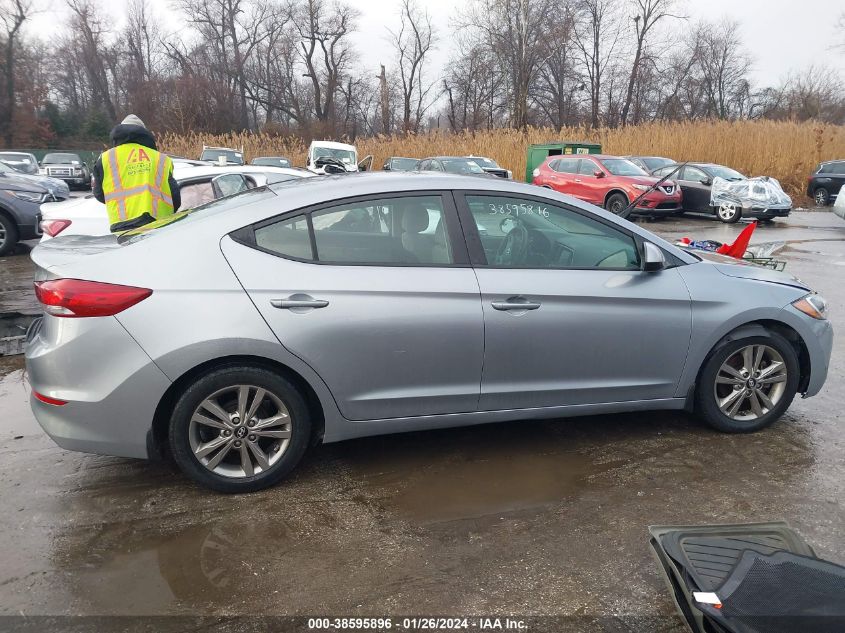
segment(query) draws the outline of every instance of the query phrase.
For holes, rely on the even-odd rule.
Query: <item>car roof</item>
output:
[[[318,141],[314,140],[316,141],[312,141],[311,146],[317,146],[324,147],[332,149],[343,149],[355,151],[355,146],[343,143],[331,141]]]
[[[304,169],[269,166],[243,165],[230,165],[222,166],[211,164],[212,165],[190,166],[186,166],[182,167],[175,172],[174,176],[178,181],[187,180],[209,176],[213,177],[219,175],[233,173],[243,174],[260,173],[269,173],[290,175],[290,176],[307,178],[316,175]]]

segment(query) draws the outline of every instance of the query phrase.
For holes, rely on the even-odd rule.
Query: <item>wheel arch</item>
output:
[[[630,204],[630,199],[627,193],[623,189],[617,188],[613,188],[605,195],[603,204],[606,206],[608,201],[612,195],[616,194],[620,194],[625,197],[626,201]]]
[[[325,413],[321,402],[315,390],[305,378],[288,366],[278,361],[264,357],[249,355],[230,355],[206,361],[188,370],[173,381],[159,401],[154,414],[152,426],[148,435],[147,446],[150,459],[161,459],[169,452],[168,437],[170,414],[178,398],[187,386],[200,377],[215,370],[232,366],[247,366],[263,368],[278,374],[290,381],[301,393],[312,416],[312,435],[310,443],[315,445],[321,442],[325,431]]]
[[[700,381],[702,371],[711,357],[726,345],[735,340],[752,336],[769,336],[771,332],[775,332],[787,340],[793,347],[798,358],[799,368],[799,374],[798,393],[804,393],[808,386],[811,375],[811,363],[809,351],[803,339],[796,330],[784,322],[773,319],[760,319],[737,326],[719,339],[711,348],[704,357],[696,373],[695,380],[687,392],[685,409],[692,410],[694,403],[694,396],[696,388]]]

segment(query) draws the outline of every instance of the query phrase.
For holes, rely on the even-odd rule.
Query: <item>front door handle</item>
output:
[[[307,295],[294,295],[286,299],[275,299],[270,302],[273,307],[278,309],[317,308],[323,308],[329,305],[329,301],[323,300],[315,299]]]
[[[512,311],[535,310],[539,309],[542,305],[538,302],[530,302],[523,298],[515,297],[509,299],[506,301],[494,301],[491,305],[495,310],[504,311]]]

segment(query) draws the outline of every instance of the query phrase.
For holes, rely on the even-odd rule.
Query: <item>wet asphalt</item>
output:
[[[825,558],[845,565],[845,431],[841,391],[845,374],[845,222],[828,212],[809,212],[759,226],[751,244],[776,243],[788,269],[826,296],[837,336],[826,389],[813,399],[797,400],[779,423],[761,433],[739,436],[716,434],[686,414],[662,412],[503,424],[372,438],[319,447],[311,452],[290,479],[273,489],[246,496],[222,496],[191,485],[171,463],[155,463],[73,453],[58,448],[44,435],[30,413],[22,356],[0,359],[0,616],[75,615],[341,615],[478,614],[559,615],[607,618],[623,631],[683,631],[647,546],[647,525],[787,521]],[[18,255],[0,259],[0,310],[35,308],[30,294],[31,265],[23,247]],[[668,238],[732,240],[740,229],[699,217],[648,222],[646,227]]]

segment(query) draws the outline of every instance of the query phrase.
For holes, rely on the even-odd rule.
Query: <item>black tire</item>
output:
[[[169,442],[171,451],[177,464],[186,475],[201,485],[223,493],[240,493],[257,491],[278,483],[298,464],[309,445],[311,433],[311,417],[304,399],[297,389],[283,377],[267,369],[248,366],[230,366],[215,370],[201,377],[185,389],[175,405],[169,426]],[[212,471],[200,462],[191,446],[191,419],[202,402],[211,395],[225,388],[246,385],[262,388],[280,400],[288,411],[290,418],[290,437],[284,451],[266,471],[250,476],[225,476]],[[240,436],[242,442],[246,444],[246,436]],[[236,458],[234,448],[231,458]],[[233,442],[236,434],[232,434]]]
[[[0,213],[0,256],[4,256],[10,254],[14,249],[19,239],[19,234],[17,226],[15,222],[3,213]]]
[[[605,209],[616,215],[618,215],[628,206],[629,202],[626,196],[620,193],[615,193],[609,196],[605,202]]]
[[[705,363],[699,375],[695,397],[695,411],[700,418],[712,427],[725,433],[748,433],[757,431],[769,426],[780,418],[793,401],[797,391],[800,369],[797,355],[791,343],[775,332],[767,332],[767,335],[749,336],[730,340],[726,339],[718,344]],[[736,352],[747,346],[756,344],[765,345],[775,350],[783,359],[786,369],[787,375],[783,394],[773,408],[764,415],[752,421],[738,421],[723,413],[718,406],[715,381],[718,373],[723,364]]]
[[[822,207],[828,206],[830,203],[830,194],[825,187],[819,187],[815,189],[813,198],[817,206]]]

